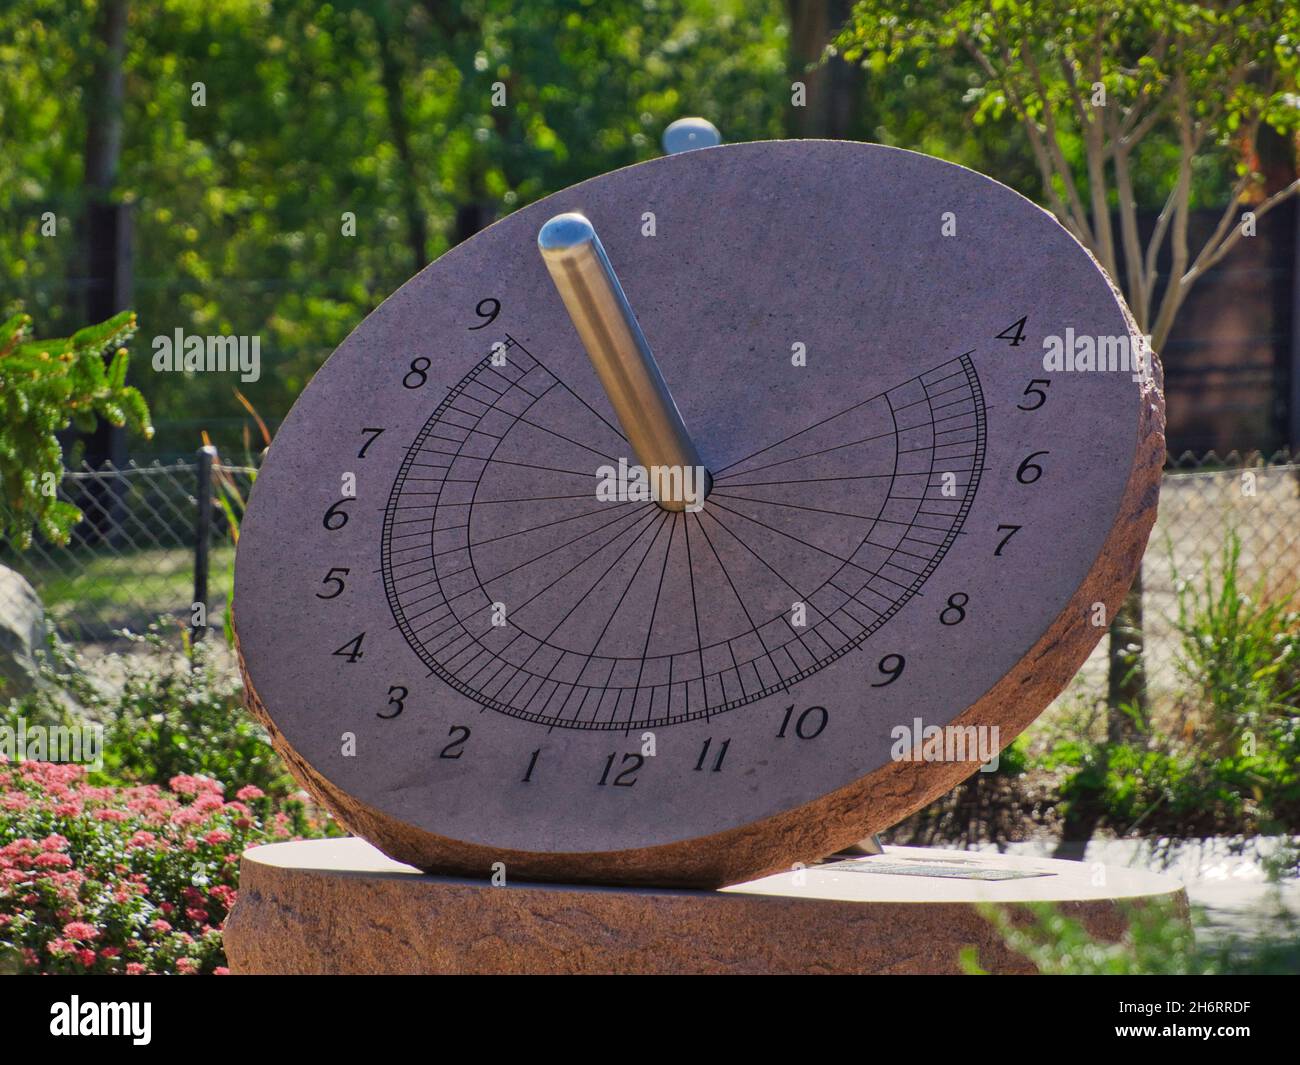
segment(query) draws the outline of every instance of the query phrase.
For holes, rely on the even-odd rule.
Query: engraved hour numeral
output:
[[[730,737],[721,744],[711,767],[709,771],[720,772],[730,744]],[[712,737],[705,739],[697,764],[694,771],[704,771],[712,742]]]
[[[828,711],[823,706],[814,706],[806,709],[799,714],[794,724],[794,735],[803,740],[816,738],[825,728],[828,722]],[[780,729],[777,734],[777,738],[785,738],[796,708],[792,705],[786,708]]]
[[[622,768],[612,781],[609,778],[618,757],[617,753],[612,753],[606,760],[604,771],[598,783],[600,785],[612,784],[613,786],[630,787],[636,783],[636,773],[644,766],[644,757],[639,754],[623,754],[621,762]]]

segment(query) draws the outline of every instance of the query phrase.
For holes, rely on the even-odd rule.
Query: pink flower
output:
[[[221,976],[230,975],[230,971],[228,967],[223,966],[219,966],[213,969],[213,975]]]
[[[229,842],[232,837],[229,832],[219,829],[213,829],[203,836],[204,842],[214,846]]]
[[[91,924],[84,922],[70,922],[63,927],[63,934],[73,940],[92,940],[98,937],[99,931]]]
[[[146,972],[146,968],[142,963],[136,962],[129,962],[126,966],[126,975],[144,975]]]
[[[78,960],[84,967],[90,967],[94,965],[97,957],[96,952],[90,948],[82,948],[75,952]]]
[[[197,972],[198,963],[193,958],[181,958],[176,961],[176,967],[179,974],[186,975],[191,975]]]
[[[116,822],[122,822],[129,819],[129,815],[127,812],[115,809],[98,809],[93,814],[94,818],[101,821]]]
[[[228,885],[219,885],[210,890],[210,897],[228,910],[232,907],[237,897],[237,893],[235,889]]]
[[[59,853],[44,853],[37,857],[33,864],[42,868],[70,868],[73,864],[72,860],[69,856]]]
[[[179,775],[172,778],[169,782],[169,786],[175,793],[183,795],[220,794],[224,791],[224,786],[212,779],[200,776],[186,775]]]
[[[242,801],[250,801],[263,798],[265,794],[262,790],[254,785],[249,784],[239,789],[236,793],[236,798]]]
[[[149,927],[159,934],[164,934],[172,931],[172,926],[168,921],[161,919],[156,919],[151,922]]]
[[[56,833],[46,837],[41,843],[42,850],[49,852],[60,851],[68,847],[69,843],[68,839]]]

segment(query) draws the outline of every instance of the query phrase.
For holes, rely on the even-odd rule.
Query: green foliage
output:
[[[1005,777],[1018,777],[1024,775],[1028,770],[1030,761],[1028,737],[1022,733],[1009,745],[1000,754],[998,767],[994,775],[999,775]]]
[[[1204,715],[1212,737],[1222,750],[1240,742],[1244,730],[1259,730],[1278,738],[1279,725],[1285,733],[1295,730],[1297,698],[1300,694],[1300,616],[1290,595],[1270,599],[1263,577],[1253,588],[1241,589],[1239,573],[1241,542],[1235,531],[1230,531],[1217,569],[1221,574],[1217,581],[1208,565],[1199,586],[1175,574],[1177,597],[1177,627],[1182,641],[1177,663]]]
[[[1181,640],[1178,667],[1186,688],[1180,716],[1158,724],[1131,713],[1137,737],[1118,742],[1096,737],[1095,723],[1086,714],[1056,740],[1039,765],[1062,774],[1059,790],[1064,810],[1077,821],[1104,824],[1123,836],[1137,829],[1187,835],[1234,831],[1300,830],[1300,617],[1290,597],[1268,598],[1263,582],[1243,589],[1240,574],[1241,542],[1230,530],[1220,558],[1208,561],[1198,584],[1174,575],[1177,598],[1175,626]]]
[[[247,393],[274,426],[324,359],[379,301],[456,241],[459,211],[499,216],[579,180],[661,154],[659,135],[670,121],[694,112],[715,120],[730,141],[780,136],[789,96],[784,5],[777,0],[544,0],[462,0],[454,4],[399,0],[265,0],[132,0],[127,41],[124,128],[118,195],[133,202],[137,310],[147,335],[260,335],[268,369]],[[0,256],[8,273],[5,297],[19,297],[45,323],[73,315],[64,279],[80,275],[77,242],[69,238],[83,209],[83,160],[91,51],[91,5],[12,0],[0,12]],[[222,374],[157,373],[139,381],[161,431],[156,447],[187,454],[203,428],[226,453],[236,450],[244,412]],[[41,213],[58,215],[59,237],[41,236]],[[506,85],[507,107],[492,107],[492,85]],[[355,214],[355,237],[342,234],[344,212]],[[203,106],[193,103],[196,82],[206,88]]]
[[[228,798],[224,783],[202,776],[179,774],[162,786],[108,787],[92,785],[83,766],[25,761],[14,764],[0,760],[0,973],[221,974],[226,971],[220,928],[237,897],[239,855],[247,846],[331,833],[332,823],[319,821],[297,797],[279,804],[247,784]]]
[[[1175,903],[1153,901],[1122,907],[1127,929],[1120,941],[1112,942],[1094,937],[1080,920],[1066,916],[1052,903],[1027,903],[1014,908],[982,904],[979,912],[996,927],[1008,948],[1030,960],[1043,975],[1154,975],[1293,974],[1300,965],[1300,923],[1280,909],[1270,935],[1248,940],[1225,939],[1216,943],[1197,941],[1193,923]],[[967,975],[987,975],[974,948],[962,950],[959,961]]]
[[[1133,317],[1156,351],[1162,350],[1188,292],[1238,241],[1239,200],[1248,200],[1257,219],[1300,189],[1300,181],[1267,191],[1257,152],[1261,124],[1287,136],[1300,125],[1300,113],[1294,105],[1300,62],[1300,8],[1287,0],[1247,0],[1229,5],[1178,0],[1004,0],[990,5],[967,0],[860,0],[836,42],[847,57],[881,70],[903,57],[944,77],[954,54],[974,59],[979,74],[966,96],[974,127],[1011,118],[1026,139],[1040,179],[1040,198],[1124,289]],[[1192,246],[1189,237],[1192,208],[1229,201],[1212,233]],[[1164,204],[1149,237],[1142,232],[1136,204]],[[1169,243],[1169,268],[1160,263],[1165,242]]]
[[[83,431],[94,430],[97,417],[119,426],[128,425],[151,437],[152,431],[148,410],[140,392],[125,383],[129,359],[124,345],[135,331],[135,314],[125,311],[103,323],[80,330],[65,340],[32,340],[30,316],[18,313],[0,326],[0,493],[0,534],[23,549],[30,545],[35,528],[51,541],[65,543],[82,514],[74,506],[58,499],[55,491],[62,478],[63,456],[57,433],[71,426]]]
[[[197,774],[259,787],[272,795],[285,795],[296,788],[262,728],[243,710],[241,681],[228,665],[222,666],[220,647],[201,642],[192,645],[184,631],[169,639],[157,624],[146,635],[130,636],[134,650],[97,659],[92,674],[73,651],[54,642],[44,668],[44,686],[10,704],[10,718],[24,717],[31,723],[69,723],[73,717],[100,722],[104,728],[104,766],[94,779],[109,784],[165,784],[177,774]]]
[[[1260,119],[1281,132],[1294,130],[1300,120],[1291,98],[1300,64],[1300,10],[1283,0],[1247,0],[1229,5],[1181,0],[1088,0],[1006,0],[993,4],[959,0],[860,0],[838,42],[846,57],[880,69],[903,58],[915,58],[925,67],[940,71],[953,52],[977,51],[990,58],[982,79],[966,96],[974,123],[983,124],[1022,110],[1047,131],[1060,130],[1075,164],[1088,127],[1095,85],[1104,86],[1113,129],[1103,131],[1123,137],[1176,121],[1179,104],[1187,106],[1206,144],[1224,146],[1233,135]],[[1175,168],[1161,163],[1176,136],[1156,141],[1153,155],[1136,168],[1144,199],[1160,199],[1169,191]],[[1218,201],[1227,189],[1209,167],[1197,176],[1208,202]]]

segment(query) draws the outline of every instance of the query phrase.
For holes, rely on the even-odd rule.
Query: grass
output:
[[[154,548],[115,554],[69,551],[59,560],[30,563],[22,557],[20,569],[38,592],[50,617],[65,626],[107,634],[109,630],[126,626],[137,627],[159,616],[183,610],[193,599],[193,552],[186,548]],[[208,600],[217,615],[220,605],[231,593],[234,546],[228,543],[215,543],[210,554]]]

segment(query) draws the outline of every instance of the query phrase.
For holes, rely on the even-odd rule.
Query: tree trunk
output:
[[[132,298],[131,214],[129,204],[115,200],[123,140],[124,67],[129,0],[102,0],[94,26],[92,65],[84,93],[87,128],[84,158],[85,217],[83,221],[83,265],[89,281],[82,310],[83,323],[97,323],[130,306]],[[78,527],[77,538],[96,542],[111,536],[119,526],[120,486],[112,479],[89,482],[88,499],[80,502],[87,519]],[[97,468],[108,462],[120,467],[127,462],[124,430],[100,419],[95,430],[81,437],[86,462]]]
[[[1109,633],[1107,740],[1114,745],[1132,739],[1136,733],[1138,724],[1147,721],[1148,711],[1144,655],[1144,616],[1142,600],[1143,579],[1140,567],[1133,586],[1111,625]]]
[[[806,87],[805,107],[790,107],[787,128],[788,135],[795,138],[851,139],[860,134],[865,78],[862,68],[835,57],[815,66],[832,37],[848,19],[852,6],[851,0],[787,0],[790,28],[789,70],[791,81],[803,82]]]
[[[413,272],[421,271],[428,263],[427,254],[428,234],[426,217],[419,201],[417,177],[413,153],[410,145],[409,126],[406,115],[401,67],[393,48],[392,36],[387,22],[390,12],[386,6],[372,14],[381,66],[381,83],[383,87],[392,142],[403,170],[400,184],[407,227],[407,241],[412,254]]]

